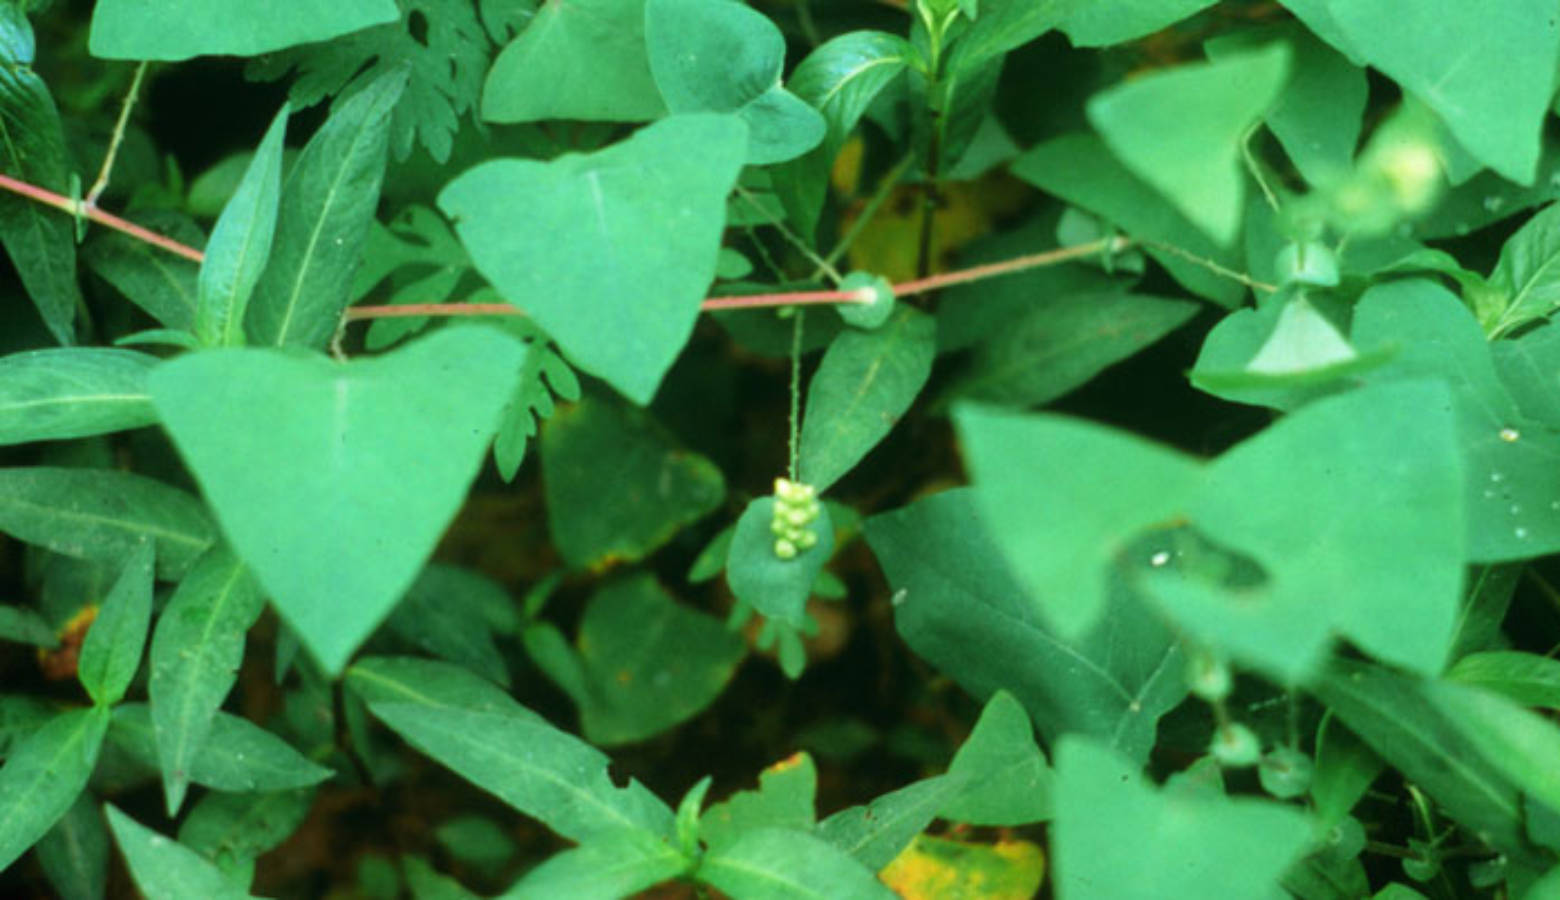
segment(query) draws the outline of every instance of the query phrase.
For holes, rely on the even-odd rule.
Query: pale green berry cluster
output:
[[[810,528],[811,523],[819,517],[820,504],[811,485],[790,481],[784,477],[775,479],[773,516],[771,530],[775,535],[774,552],[781,560],[790,560],[817,543],[817,536]]]

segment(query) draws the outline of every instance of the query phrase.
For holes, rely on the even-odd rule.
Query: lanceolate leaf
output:
[[[644,34],[645,0],[572,0],[543,4],[529,25],[500,53],[489,72],[483,91],[482,118],[497,122],[524,122],[549,119],[605,121],[636,121],[653,119],[666,110],[650,73]]]
[[[145,384],[146,375],[158,358],[134,351],[105,348],[63,348],[27,352],[0,357],[0,445],[84,437],[147,425],[156,421]]]
[[[887,435],[913,402],[929,376],[936,353],[935,319],[906,305],[881,327],[871,331],[846,328],[830,345],[810,382],[799,444],[798,472],[801,479],[822,494],[853,467]]]
[[[100,230],[91,235],[82,249],[82,258],[93,271],[168,329],[192,330],[197,302],[198,267],[194,262],[116,231]],[[130,217],[138,224],[200,250],[206,237],[199,227],[186,216],[166,210],[150,210],[143,214]]]
[[[360,28],[396,20],[395,0],[342,0],[333,3],[300,5],[279,16],[277,8],[267,0],[105,0],[94,8],[88,45],[95,56],[113,59],[181,60],[200,55],[250,56],[302,43],[325,40]]]
[[[151,614],[153,579],[153,542],[147,539],[131,552],[119,577],[103,602],[82,646],[77,672],[88,693],[99,706],[111,706],[121,700],[140,664]]]
[[[194,326],[197,337],[208,346],[231,346],[244,344],[244,316],[251,294],[269,258],[277,216],[277,208],[281,186],[282,150],[289,109],[285,104],[268,129],[237,188],[214,225],[200,270]]]
[[[174,900],[178,898],[199,897],[215,900],[244,900],[251,897],[215,865],[187,847],[141,825],[110,804],[104,804],[108,822],[137,886],[149,900]]]
[[[213,526],[203,506],[194,497],[152,479],[116,470],[33,467],[0,470],[0,529],[17,538],[74,557],[119,564],[146,538],[156,543],[157,571],[162,578],[179,579],[214,540]]]
[[[411,657],[366,657],[356,661],[346,672],[346,683],[365,703],[409,703],[429,707],[513,715],[541,722],[540,718],[516,702],[508,693],[464,668],[450,663]]]
[[[672,811],[635,780],[624,789],[615,787],[607,773],[608,758],[587,744],[534,718],[499,712],[477,712],[412,703],[370,703],[373,713],[423,752],[527,815],[537,818],[562,836],[584,844],[626,830],[646,832],[655,837],[671,838],[673,827]]]
[[[1075,16],[1080,9],[1088,5],[1088,0],[981,0],[977,18],[955,44],[953,68],[956,72],[967,73],[993,58],[1017,48]]]
[[[804,235],[812,235],[820,216],[830,167],[843,144],[874,98],[909,66],[914,50],[903,38],[877,31],[857,31],[836,37],[818,47],[795,68],[789,83],[790,90],[823,114],[827,129],[821,144],[800,158],[772,169],[775,189],[790,216]]]
[[[1491,338],[1497,338],[1523,325],[1548,315],[1560,306],[1560,204],[1551,204],[1530,219],[1505,242],[1489,283],[1505,302],[1505,308],[1490,330]]]
[[[250,566],[283,615],[328,671],[337,672],[415,578],[475,476],[524,354],[523,345],[490,328],[471,326],[444,329],[382,357],[341,364],[320,357],[269,350],[222,350],[193,354],[165,363],[149,381],[159,413],[211,502],[236,553]],[[286,478],[254,464],[255,458],[286,461]]]
[[[84,789],[93,770],[109,720],[109,709],[105,706],[59,713],[12,746],[0,774],[0,870],[7,869],[63,816]]]
[[[302,152],[283,185],[271,255],[255,289],[245,320],[251,344],[323,348],[337,327],[339,316],[349,300],[353,278],[377,206],[386,160],[390,115],[407,81],[405,70],[382,73],[373,83],[337,107]]]
[[[71,807],[34,847],[34,854],[63,900],[101,900],[105,895],[109,872],[109,837],[96,799],[91,790],[81,792]]]
[[[456,223],[477,267],[507,300],[530,314],[578,366],[603,378],[636,403],[647,404],[690,335],[706,290],[713,280],[727,194],[735,182],[746,148],[746,129],[736,117],[700,114],[671,117],[650,125],[627,140],[590,155],[566,155],[550,162],[513,159],[488,160],[454,180],[440,194],[439,205]]]
[[[872,871],[822,839],[805,832],[778,828],[763,828],[746,833],[731,845],[707,854],[696,873],[698,879],[732,896],[752,900],[891,900],[896,896],[875,878]]]
[[[630,896],[680,874],[690,866],[690,861],[670,845],[634,832],[624,832],[557,853],[530,871],[518,882],[500,896],[499,900],[552,900],[563,896],[577,900],[614,900]]]
[[[219,545],[205,554],[177,589],[158,619],[151,646],[149,692],[151,713],[169,815],[177,813],[188,781],[190,764],[204,742],[214,716],[234,684],[243,653],[245,634],[263,609],[263,600],[252,574],[225,546]]]
[[[59,193],[66,193],[69,162],[57,109],[43,80],[32,70],[32,33],[24,17],[18,12],[7,15],[0,28],[9,33],[0,49],[0,169],[10,176]],[[0,240],[12,261],[24,287],[54,337],[62,344],[74,343],[74,317],[82,299],[75,272],[76,254],[72,219],[30,199],[6,191],[0,195]]]
[[[227,792],[283,790],[313,785],[331,776],[332,770],[314,763],[277,735],[239,716],[218,712],[212,720],[208,740],[191,759],[188,772],[190,782]],[[145,703],[124,703],[115,709],[108,739],[136,760],[154,770],[158,767],[155,733],[150,710]]]

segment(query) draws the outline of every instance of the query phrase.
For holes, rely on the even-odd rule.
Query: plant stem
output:
[[[831,265],[837,264],[873,219],[913,163],[913,154],[905,157],[883,176],[874,192],[848,230],[825,258],[825,262]],[[812,277],[815,281],[823,272],[821,268],[814,272]]]
[[[830,262],[818,256],[812,248],[780,220],[768,219],[767,224],[777,229],[784,239],[795,247],[801,254],[829,277],[831,281],[837,284],[841,279],[841,275]],[[748,190],[738,184],[735,191],[751,206],[768,217],[769,213]]]
[[[103,211],[83,201],[79,201],[34,185],[0,174],[0,189],[8,190],[73,215],[83,215],[91,220],[198,263],[204,259],[201,251],[156,233],[116,216]]]
[[[795,309],[790,359],[788,462],[788,479],[793,483],[798,481],[799,440],[800,418],[800,396],[801,390],[800,365],[805,309]]]
[[[1278,290],[1278,286],[1254,280],[1247,274],[1229,269],[1209,259],[1195,255],[1184,249],[1168,243],[1139,238],[1136,242],[1145,247],[1160,250],[1205,268],[1220,276],[1234,280],[1252,289],[1272,293]]]
[[[124,100],[98,176],[85,198],[85,206],[91,208],[95,207],[98,199],[109,184],[112,169],[127,126],[129,116],[135,104],[141,83],[148,66],[148,61],[141,61],[136,68],[132,81]]]

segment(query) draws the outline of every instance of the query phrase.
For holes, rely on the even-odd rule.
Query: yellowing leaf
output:
[[[994,844],[969,843],[921,834],[879,873],[879,878],[905,900],[958,900],[962,898],[980,898],[984,900],[1029,900],[1038,892],[1044,877],[1045,857],[1040,847],[1028,841],[999,841]]]

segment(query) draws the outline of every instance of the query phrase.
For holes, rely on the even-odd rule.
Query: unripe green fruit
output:
[[[1257,763],[1261,756],[1261,741],[1251,729],[1241,723],[1231,723],[1216,732],[1210,747],[1210,753],[1223,766],[1233,768],[1247,767]]]
[[[1279,747],[1262,757],[1258,770],[1259,780],[1264,790],[1277,799],[1290,799],[1302,795],[1309,789],[1314,767],[1310,757],[1290,747]]]

